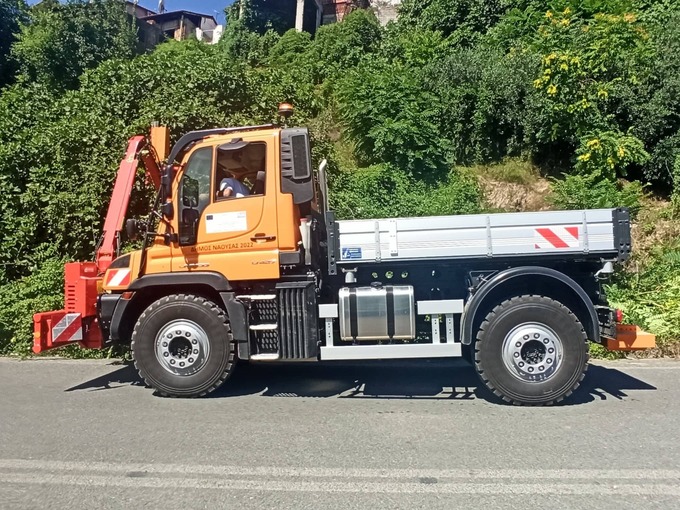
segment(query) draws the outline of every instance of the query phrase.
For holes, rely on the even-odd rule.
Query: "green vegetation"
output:
[[[670,0],[554,0],[548,5],[537,0],[405,0],[398,21],[382,28],[370,11],[358,10],[338,24],[322,27],[312,36],[284,30],[289,23],[275,1],[249,1],[242,20],[237,19],[238,3],[227,10],[229,22],[222,41],[214,47],[193,41],[163,43],[151,53],[137,55],[134,22],[124,15],[118,0],[72,1],[65,5],[49,0],[29,9],[22,0],[0,0],[0,145],[0,353],[28,353],[32,312],[59,307],[62,291],[61,266],[64,260],[88,260],[92,255],[125,141],[157,120],[170,126],[174,138],[191,129],[274,121],[276,104],[286,100],[296,105],[295,123],[311,126],[316,160],[329,159],[332,206],[343,219],[480,212],[486,205],[479,179],[530,185],[544,175],[556,177],[550,200],[558,208],[630,206],[638,215],[637,237],[643,247],[612,287],[612,298],[630,317],[661,336],[666,354],[679,337],[680,259],[677,236],[656,235],[660,225],[673,224],[678,213],[680,161],[680,3]],[[659,207],[647,195],[655,193],[672,198],[671,205]],[[647,239],[655,238],[654,249],[644,247]]]

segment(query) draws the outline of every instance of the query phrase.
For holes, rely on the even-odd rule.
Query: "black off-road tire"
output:
[[[566,306],[545,296],[524,295],[504,301],[490,312],[481,325],[476,339],[474,357],[475,368],[482,381],[495,395],[512,404],[525,405],[549,405],[559,402],[568,397],[578,388],[586,373],[589,358],[587,337],[581,322]],[[550,344],[545,337],[545,345],[560,346],[562,354],[558,365],[547,379],[541,380],[539,374],[519,374],[522,370],[526,371],[533,364],[527,361],[521,370],[515,364],[525,355],[518,352],[522,339],[533,335],[520,336],[525,332],[532,332],[531,327],[544,328],[554,334],[540,335],[553,337]],[[508,349],[515,349],[514,353],[508,353]],[[530,381],[526,379],[531,377],[537,378]],[[533,342],[540,343],[543,338]],[[511,338],[520,340],[515,343]]]
[[[228,319],[224,311],[214,303],[204,298],[192,295],[178,294],[164,297],[151,304],[141,315],[136,324],[132,335],[131,348],[135,366],[145,383],[157,391],[159,395],[169,397],[188,398],[205,396],[220,387],[230,376],[235,366],[235,348]],[[198,326],[197,331],[205,333],[203,342],[207,344],[207,353],[204,357],[202,364],[195,373],[179,375],[168,370],[159,359],[158,346],[162,340],[157,336],[174,321],[189,321]]]

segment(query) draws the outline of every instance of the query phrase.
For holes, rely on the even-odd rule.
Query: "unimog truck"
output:
[[[329,208],[325,163],[313,169],[308,130],[272,124],[189,132],[170,149],[167,127],[153,127],[150,135],[132,137],[118,172],[95,262],[67,263],[65,270],[65,309],[35,315],[34,351],[38,353],[73,343],[98,350],[115,344],[130,344],[134,362],[143,380],[161,396],[194,397],[207,395],[227,381],[239,360],[265,362],[467,357],[487,387],[505,401],[520,404],[550,404],[566,398],[580,385],[587,368],[590,341],[612,350],[637,350],[654,346],[654,336],[622,322],[621,312],[610,308],[602,285],[631,253],[630,217],[626,208],[383,219],[339,220]],[[136,176],[142,167],[157,196],[146,221],[125,217]],[[141,241],[141,249],[121,254],[122,232]],[[248,193],[225,193],[229,179],[238,179]],[[283,104],[279,112],[288,120],[293,107]]]

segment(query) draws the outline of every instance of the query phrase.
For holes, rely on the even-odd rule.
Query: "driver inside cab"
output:
[[[265,168],[265,157],[266,145],[262,143],[248,143],[239,141],[225,144],[218,148],[217,167],[217,181],[219,185],[216,192],[216,199],[229,198],[237,198],[264,194]]]

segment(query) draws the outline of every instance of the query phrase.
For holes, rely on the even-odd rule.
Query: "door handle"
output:
[[[267,242],[276,240],[276,236],[257,233],[251,239],[252,241],[261,243],[262,242]]]

